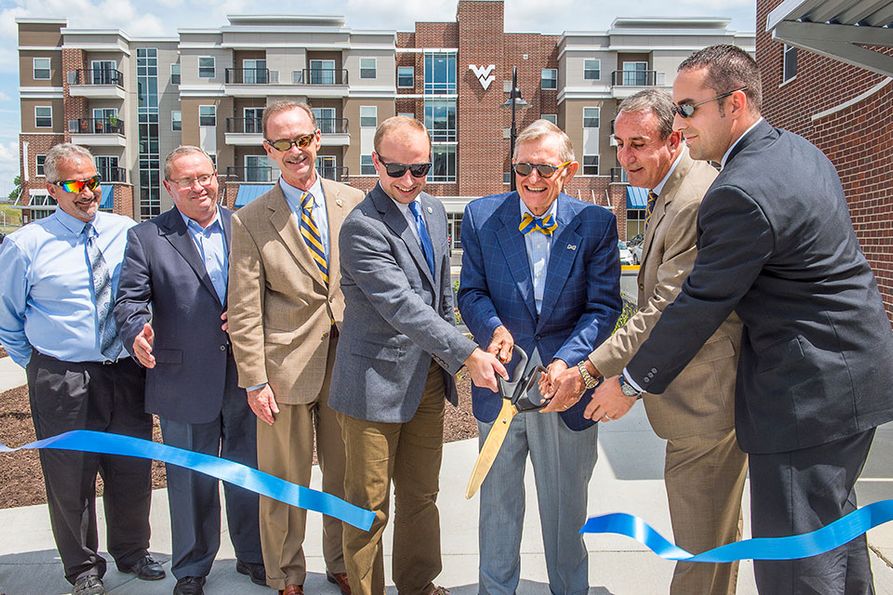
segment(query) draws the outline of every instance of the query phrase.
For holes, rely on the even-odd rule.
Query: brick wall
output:
[[[781,86],[783,44],[772,40],[769,33],[758,30],[756,40],[756,58],[761,67],[764,98],[763,113],[771,123],[802,135],[821,149],[834,164],[841,178],[857,236],[877,278],[888,314],[893,319],[893,194],[893,103],[893,83],[888,83],[879,91],[847,108],[814,120],[814,115],[841,105],[878,85],[885,77],[800,49],[798,53],[797,76]],[[781,4],[782,0],[757,0],[757,23],[765,23],[769,12]],[[893,48],[885,48],[884,53],[893,53]]]
[[[87,118],[87,99],[84,97],[72,97],[70,94],[70,86],[68,80],[68,72],[86,69],[86,59],[84,50],[67,48],[62,48],[63,97],[64,115],[63,120],[64,142],[70,142],[71,135],[68,129],[68,120],[74,119]]]

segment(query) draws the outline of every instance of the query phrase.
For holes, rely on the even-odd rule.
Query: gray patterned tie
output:
[[[112,316],[112,292],[111,281],[107,264],[93,234],[93,227],[92,223],[85,223],[84,232],[86,242],[86,251],[91,273],[96,308],[97,322],[100,339],[100,351],[108,360],[116,360],[118,351],[113,349],[116,337],[116,330]]]

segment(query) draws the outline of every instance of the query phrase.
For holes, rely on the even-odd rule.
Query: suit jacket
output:
[[[221,315],[227,304],[221,303],[180,212],[175,207],[148,221],[142,222],[129,230],[114,312],[120,335],[126,349],[133,355],[133,341],[146,322],[151,323],[155,334],[153,350],[157,365],[147,371],[145,392],[146,411],[181,423],[208,423],[220,414],[225,394],[227,364],[231,357],[228,336],[221,328]],[[219,206],[219,218],[229,245],[232,212]],[[244,400],[244,393],[234,397]]]
[[[463,319],[481,345],[488,346],[495,328],[503,324],[511,333],[515,342],[530,355],[537,348],[544,365],[556,358],[574,366],[610,335],[621,310],[619,283],[620,272],[616,218],[604,208],[577,200],[565,194],[559,194],[556,215],[559,227],[553,238],[540,314],[536,311],[532,278],[524,237],[519,228],[521,218],[520,199],[517,191],[482,198],[467,204],[462,224],[463,262],[458,300]],[[487,389],[473,387],[473,410],[477,419],[488,423],[497,417],[501,404],[501,396]],[[589,399],[582,399],[575,406],[559,414],[570,429],[581,430],[593,424],[581,415]],[[513,373],[513,361],[508,370]]]
[[[660,193],[643,240],[642,261],[638,276],[638,312],[620,329],[589,356],[590,360],[605,377],[618,375],[648,336],[665,309],[677,296],[694,263],[696,255],[697,213],[705,192],[717,176],[717,171],[706,162],[693,161],[685,148],[682,156]],[[732,428],[734,424],[734,403],[735,377],[741,333],[741,322],[736,314],[732,314],[707,341],[661,396],[645,393],[644,402],[650,423],[660,437],[667,439],[709,434]]]
[[[725,166],[703,199],[698,218],[698,255],[692,271],[675,302],[668,307],[627,368],[635,380],[648,391],[661,394],[727,316],[736,310],[744,325],[736,389],[736,430],[741,449],[753,453],[783,452],[823,444],[870,429],[893,418],[893,399],[890,388],[893,377],[893,339],[875,279],[855,237],[840,181],[832,164],[815,146],[795,134],[774,128],[764,121],[739,140]]]
[[[297,222],[278,183],[272,189],[233,215],[232,254],[230,259],[229,330],[239,374],[239,385],[246,388],[268,382],[278,402],[288,404],[302,404],[315,401],[325,378],[332,324],[340,325],[344,309],[339,270],[340,254],[337,239],[344,218],[363,197],[361,191],[333,181],[321,179],[329,225],[330,248],[328,287],[323,283],[321,275],[299,231]]]
[[[421,401],[432,359],[444,369],[445,397],[456,406],[458,401],[453,377],[477,345],[455,328],[450,272],[446,215],[442,202],[423,192],[419,198],[434,250],[435,272],[430,271],[421,248],[407,220],[391,198],[377,185],[346,219],[340,235],[342,283],[346,303],[341,337],[338,344],[329,404],[334,409],[355,418],[378,422],[403,423],[412,419]]]

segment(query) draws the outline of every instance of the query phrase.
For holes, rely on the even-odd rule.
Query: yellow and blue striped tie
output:
[[[328,286],[328,264],[320,233],[313,218],[312,211],[314,204],[314,199],[311,193],[305,192],[301,199],[301,214],[299,227],[301,235],[309,249],[315,263],[320,270],[324,284]]]
[[[534,217],[529,213],[523,213],[521,222],[519,226],[519,230],[522,234],[526,235],[534,231],[538,231],[547,236],[551,236],[558,226],[558,222],[553,220],[553,215],[550,214],[542,218]]]

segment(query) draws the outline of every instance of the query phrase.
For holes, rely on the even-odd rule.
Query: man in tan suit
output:
[[[570,368],[552,387],[555,395],[547,410],[560,410],[577,401],[586,386],[598,378],[618,375],[648,335],[666,307],[675,299],[694,264],[696,253],[696,221],[701,199],[718,174],[707,162],[692,160],[678,130],[673,132],[672,99],[664,93],[647,89],[621,102],[614,127],[618,159],[628,173],[631,184],[650,189],[642,262],[638,278],[638,313],[576,368]],[[734,390],[742,323],[734,313],[725,321],[663,395],[644,395],[646,413],[656,434],[667,440],[665,474],[671,517],[676,543],[689,551],[697,553],[738,539],[742,496],[747,458],[737,445],[734,427]],[[676,595],[735,593],[738,564],[677,563],[670,591]],[[604,423],[612,419],[589,404],[586,416]],[[623,396],[625,412],[637,399]]]
[[[248,403],[257,416],[258,469],[303,486],[310,484],[314,430],[316,432],[318,457],[323,474],[323,491],[338,496],[343,496],[344,448],[337,419],[328,405],[330,379],[344,305],[340,284],[338,237],[343,219],[364,196],[361,191],[321,178],[314,167],[321,134],[308,105],[284,100],[266,107],[263,118],[264,147],[271,160],[277,163],[282,175],[275,187],[233,215],[230,269],[229,328],[241,386],[248,390]],[[302,594],[306,568],[302,546],[307,512],[265,497],[260,497],[261,540],[268,585],[287,595]],[[342,550],[341,522],[325,516],[323,542],[328,579],[349,595]]]

